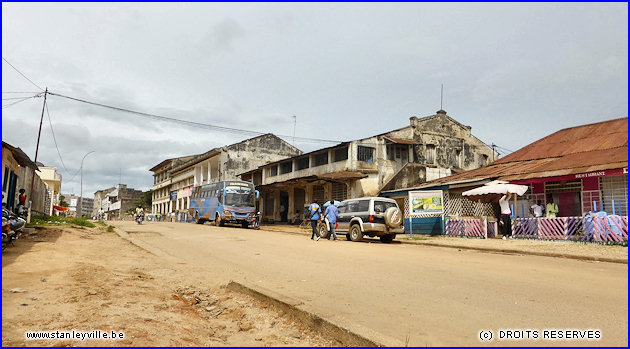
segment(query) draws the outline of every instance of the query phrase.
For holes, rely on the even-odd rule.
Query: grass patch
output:
[[[85,218],[62,217],[58,216],[37,215],[32,217],[29,226],[43,226],[58,225],[72,225],[76,226],[93,228],[96,226]]]
[[[104,221],[100,220],[99,220],[94,223],[102,226],[105,227],[107,227],[107,225]]]
[[[114,232],[114,227],[111,225],[110,224],[107,228],[107,232]]]

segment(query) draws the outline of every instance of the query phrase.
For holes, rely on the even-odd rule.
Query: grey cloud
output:
[[[232,49],[236,41],[246,35],[245,30],[238,22],[231,18],[226,18],[221,21],[212,25],[199,45],[204,53],[209,54],[216,54],[228,51]]]

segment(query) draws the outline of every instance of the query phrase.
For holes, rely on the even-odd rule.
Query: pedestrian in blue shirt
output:
[[[318,204],[317,200],[314,200],[312,204],[309,207],[309,218],[311,223],[312,229],[312,233],[311,240],[315,239],[317,242],[320,238],[319,234],[317,230],[317,229],[320,216],[321,212],[320,206]]]
[[[329,233],[327,239],[330,240],[330,236],[332,235],[333,237],[333,241],[338,241],[335,230],[335,226],[337,221],[338,214],[338,210],[336,206],[335,207],[334,202],[331,198],[330,202],[332,203],[326,208],[324,215],[324,218],[328,220],[330,228],[329,229]]]

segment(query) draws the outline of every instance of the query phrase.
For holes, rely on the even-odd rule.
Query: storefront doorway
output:
[[[581,208],[581,204],[580,193],[574,192],[569,192],[565,193],[558,193],[558,207],[559,211],[558,216],[563,217],[576,217],[582,215]]]

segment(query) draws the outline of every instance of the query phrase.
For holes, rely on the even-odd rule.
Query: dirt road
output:
[[[150,223],[140,226],[123,222],[117,224],[135,239],[167,256],[214,277],[207,281],[215,287],[231,280],[243,280],[303,301],[304,307],[340,324],[381,334],[402,345],[480,345],[479,330],[492,330],[496,337],[501,329],[540,330],[540,339],[535,341],[491,341],[491,345],[627,345],[627,265],[569,260],[547,257],[503,255],[433,247],[398,244],[336,242],[321,240],[317,243],[303,236],[226,227],[222,228],[176,223]],[[575,340],[542,340],[543,331],[548,329],[600,330],[601,337],[598,341]]]
[[[176,262],[157,257],[133,245],[101,227],[97,229],[82,229],[68,228],[38,229],[24,236],[3,252],[2,267],[2,346],[302,346],[329,346],[337,344],[291,319],[271,306],[247,296],[221,288],[225,273],[219,277],[199,270],[184,262]],[[93,330],[123,332],[124,338],[116,340],[26,340],[25,331],[69,331],[74,330],[88,333]]]
[[[176,223],[146,223],[140,226],[132,222],[118,222],[119,231],[127,231],[132,240],[154,252],[150,253],[103,229],[74,229],[41,231],[19,240],[3,254],[3,345],[257,346],[325,346],[339,344],[289,318],[266,304],[222,287],[233,279],[303,301],[301,307],[354,331],[382,339],[382,343],[414,346],[457,345],[553,345],[627,345],[627,264],[588,262],[545,257],[504,255],[416,245],[320,241],[314,242],[301,235]],[[601,330],[601,339],[597,341],[574,340],[498,341],[500,329],[532,329],[542,331],[546,329]],[[93,329],[123,331],[127,337],[118,341],[26,341],[25,330],[87,330]],[[494,341],[479,342],[480,330],[492,330],[495,337]]]

